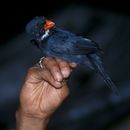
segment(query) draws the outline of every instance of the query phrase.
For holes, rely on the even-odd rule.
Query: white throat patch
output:
[[[45,34],[42,35],[41,40],[42,40],[47,37],[49,36],[49,34],[50,30],[45,31]]]

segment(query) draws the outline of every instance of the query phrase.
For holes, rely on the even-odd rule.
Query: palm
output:
[[[32,113],[33,117],[35,115],[37,117],[42,118],[47,115],[48,116],[52,114],[60,105],[68,94],[68,89],[65,83],[63,83],[63,85],[61,89],[57,89],[53,87],[47,82],[43,80],[39,81],[33,82],[26,82],[22,90],[21,97],[21,104],[24,110],[25,111],[31,116]],[[28,112],[29,110],[29,114]]]
[[[60,106],[64,99],[68,96],[69,92],[69,89],[64,80],[64,79],[68,78],[73,68],[77,66],[74,64],[68,63],[59,59],[56,59],[49,57],[45,59],[44,58],[44,63],[45,64],[41,63],[45,66],[44,69],[39,67],[32,67],[29,71],[25,80],[24,86],[22,88],[20,95],[20,108],[22,112],[28,116],[42,118],[48,117]]]

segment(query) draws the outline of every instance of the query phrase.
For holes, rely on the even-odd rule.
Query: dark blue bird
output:
[[[44,56],[46,56],[58,58],[71,62],[74,62],[78,64],[82,64],[85,65],[91,69],[95,69],[103,78],[108,87],[112,89],[116,94],[118,93],[117,89],[115,85],[112,81],[111,79],[105,71],[103,66],[101,58],[99,54],[101,53],[101,50],[99,46],[96,42],[93,41],[88,39],[81,36],[77,36],[76,34],[60,29],[55,26],[55,23],[50,20],[49,20],[44,17],[36,17],[28,23],[26,27],[26,31],[31,37],[32,38],[31,41],[32,42],[42,51]]]

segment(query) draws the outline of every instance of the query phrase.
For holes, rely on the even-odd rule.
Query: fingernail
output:
[[[69,76],[70,72],[68,68],[64,68],[62,71],[62,73],[65,79],[66,78]]]
[[[55,73],[55,76],[57,77],[55,77],[57,81],[62,81],[62,77],[59,73]]]

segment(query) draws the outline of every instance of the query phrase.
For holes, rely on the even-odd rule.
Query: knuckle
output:
[[[70,67],[68,66],[63,66],[62,68],[61,66],[61,71],[70,71]]]
[[[60,65],[64,67],[64,66],[68,66],[68,64],[64,62],[60,62]]]
[[[47,67],[51,67],[56,66],[56,65],[55,61],[51,60],[47,60],[49,61],[45,60],[44,62]]]
[[[49,63],[53,61],[54,60],[50,57],[46,57],[46,59],[45,57],[43,61],[46,63]]]
[[[69,68],[69,64],[66,62],[62,62],[61,61],[60,66],[65,68]]]
[[[58,66],[56,65],[55,65],[51,67],[51,69],[53,72],[57,72],[58,71],[59,72]]]
[[[60,69],[63,71],[68,71],[66,72],[70,71],[70,67],[66,66],[65,66]]]

